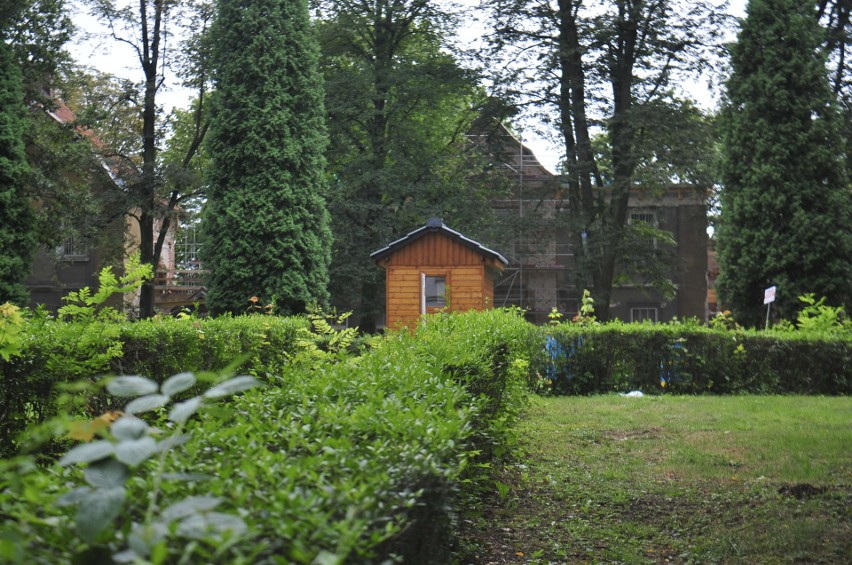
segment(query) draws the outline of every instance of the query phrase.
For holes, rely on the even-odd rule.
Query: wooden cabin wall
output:
[[[421,316],[421,273],[433,276],[445,276],[448,289],[448,309],[454,311],[481,310],[493,306],[493,277],[490,273],[491,269],[499,268],[495,259],[483,257],[480,253],[440,233],[427,234],[390,254],[380,263],[387,271],[387,325],[392,328],[406,326],[414,328]]]
[[[395,328],[405,326],[413,327],[416,323],[420,316],[420,270],[415,267],[388,267],[387,276],[387,327]]]
[[[389,327],[412,326],[416,324],[421,315],[421,273],[437,276],[445,276],[448,289],[448,309],[454,311],[479,310],[486,308],[484,270],[482,266],[465,266],[461,267],[443,266],[391,266],[387,269],[387,319]],[[493,295],[489,303],[493,302]]]
[[[439,233],[431,233],[422,237],[404,247],[400,248],[388,257],[390,260],[387,265],[450,267],[468,265],[482,265],[483,259],[479,253]]]

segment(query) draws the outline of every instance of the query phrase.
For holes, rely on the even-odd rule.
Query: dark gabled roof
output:
[[[425,225],[411,232],[405,236],[391,243],[387,246],[372,253],[370,256],[374,261],[378,261],[399,249],[430,233],[442,233],[447,236],[465,246],[487,257],[494,258],[508,266],[508,261],[499,253],[490,249],[475,241],[466,237],[460,233],[451,229],[447,226],[438,218],[431,218]]]

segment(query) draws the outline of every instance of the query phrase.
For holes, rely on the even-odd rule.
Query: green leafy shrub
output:
[[[554,394],[589,394],[640,390],[646,393],[716,394],[753,393],[848,394],[852,380],[852,338],[836,333],[794,332],[765,332],[706,328],[694,323],[678,323],[657,325],[609,323],[605,325],[580,327],[568,324],[539,329],[543,342],[554,345],[541,346],[532,368],[537,374],[548,375]]]
[[[130,545],[136,555],[158,562],[173,562],[183,557],[190,562],[345,563],[401,559],[408,563],[450,561],[449,546],[459,488],[496,459],[507,454],[504,442],[523,405],[527,351],[536,335],[518,315],[496,313],[434,316],[416,334],[398,333],[374,340],[356,356],[333,346],[349,339],[315,322],[310,332],[292,330],[302,340],[284,356],[274,356],[265,349],[274,347],[266,333],[258,357],[269,356],[270,363],[256,373],[268,386],[245,393],[227,406],[203,411],[189,441],[172,452],[168,470],[182,476],[206,476],[208,480],[183,483],[144,478],[161,474],[156,453],[137,467],[154,471],[126,481],[125,500],[132,501],[120,515],[108,514],[103,531],[93,527],[87,541],[55,534],[58,525],[75,523],[68,507],[56,507],[57,484],[67,484],[75,475],[70,469],[52,466],[0,494],[0,503],[13,511],[0,539],[28,539],[32,543],[2,545],[21,562],[45,562],[77,555],[92,561]],[[196,501],[215,500],[236,513],[246,526],[244,537],[229,537],[215,547],[195,539],[177,553],[168,540],[179,531],[179,521],[171,521],[166,535],[159,525],[147,531],[141,525],[158,523],[146,508],[162,507],[166,512],[181,500]],[[102,465],[119,470],[118,447],[114,433],[92,446],[70,451],[73,457],[104,448],[92,465],[96,473]],[[162,384],[141,380],[151,404],[161,403],[173,377]],[[173,413],[155,427],[180,435]],[[150,424],[144,432],[127,440],[152,445]],[[71,496],[108,501],[95,490],[83,490]],[[204,338],[192,337],[206,343],[216,331],[203,325]],[[41,484],[41,493],[32,499],[31,485]],[[138,332],[153,331],[145,324],[138,324]],[[151,505],[152,492],[162,504]],[[149,355],[139,350],[140,363]],[[43,510],[31,507],[37,499]],[[193,387],[179,394],[193,394]]]
[[[238,516],[215,511],[224,499],[210,496],[163,496],[165,480],[199,480],[199,474],[168,473],[170,456],[191,439],[186,424],[199,410],[219,399],[255,387],[258,381],[249,376],[230,378],[206,390],[203,394],[175,402],[197,383],[193,373],[180,373],[169,378],[161,385],[140,376],[119,376],[106,384],[107,391],[116,398],[132,398],[109,425],[101,427],[67,452],[58,460],[58,467],[85,465],[80,472],[60,473],[55,466],[44,471],[30,468],[31,473],[41,476],[42,484],[49,486],[51,478],[76,479],[84,484],[56,497],[57,488],[49,488],[52,497],[41,497],[20,486],[23,481],[7,484],[0,499],[15,511],[16,524],[4,527],[0,554],[12,561],[128,563],[149,560],[159,563],[186,561],[203,545],[213,551],[198,551],[204,557],[213,554],[217,545],[232,541],[245,533],[246,525]],[[26,502],[50,502],[53,517],[38,519]],[[139,414],[158,413],[169,434],[142,419]],[[63,507],[76,508],[73,520],[55,511]],[[47,527],[59,529],[64,535],[56,536],[40,531]],[[17,534],[22,530],[32,533],[36,542]],[[24,469],[24,460],[18,460],[17,466],[16,472]]]
[[[802,331],[822,333],[848,332],[852,333],[852,327],[844,319],[845,313],[843,307],[833,307],[825,304],[826,298],[815,299],[813,292],[798,297],[804,306],[797,316],[797,328]]]
[[[519,311],[495,309],[483,312],[448,313],[426,317],[417,328],[415,346],[426,356],[433,359],[452,380],[461,385],[475,398],[479,398],[482,404],[477,433],[477,447],[484,462],[502,458],[514,449],[515,424],[526,405],[527,376],[523,371],[527,366],[531,351],[536,349],[538,337],[535,327],[526,322]]]
[[[118,338],[122,345],[122,355],[116,359],[110,368],[110,372],[121,374],[146,374],[159,381],[186,368],[215,371],[231,365],[236,360],[244,360],[243,372],[261,372],[270,366],[284,361],[299,348],[296,343],[303,329],[308,328],[309,322],[303,318],[248,315],[234,317],[226,316],[208,319],[179,319],[169,318],[146,320],[122,326]]]
[[[91,320],[83,322],[66,322],[40,317],[31,319],[22,335],[19,354],[9,360],[0,359],[0,455],[10,456],[21,448],[17,437],[28,425],[47,420],[58,413],[63,386],[81,379],[94,382],[98,376],[109,374],[145,374],[158,382],[187,369],[195,371],[217,371],[241,361],[245,372],[258,373],[285,361],[295,349],[299,329],[307,327],[308,322],[301,318],[284,318],[268,316],[240,316],[200,320],[167,318],[130,322]],[[83,408],[90,415],[100,414],[112,406],[107,396],[91,396]]]
[[[362,562],[397,552],[414,556],[413,541],[398,543],[403,532],[417,531],[419,541],[430,528],[447,524],[445,505],[470,456],[466,441],[478,409],[461,388],[449,383],[439,367],[418,355],[409,338],[396,336],[363,356],[343,361],[317,357],[309,368],[304,363],[283,366],[263,391],[251,392],[234,402],[234,412],[204,414],[204,443],[186,447],[186,469],[213,477],[197,487],[209,495],[228,498],[235,507],[245,509],[245,519],[254,536],[250,543],[259,550],[256,560],[269,562],[322,563]]]
[[[62,298],[67,303],[58,310],[58,317],[63,320],[68,320],[85,323],[95,320],[125,320],[125,315],[115,308],[106,304],[116,295],[124,295],[135,291],[147,280],[153,279],[153,269],[151,265],[141,263],[140,254],[137,252],[129,257],[124,274],[119,277],[115,275],[111,266],[103,267],[98,276],[98,290],[94,294],[88,286],[77,291],[73,291]]]
[[[12,355],[16,355],[20,353],[22,342],[21,336],[26,322],[20,312],[20,308],[10,303],[0,304],[0,356],[4,360],[8,362]]]

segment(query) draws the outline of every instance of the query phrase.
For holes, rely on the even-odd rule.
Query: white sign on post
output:
[[[771,286],[765,290],[763,304],[769,304],[775,301],[776,292],[777,286]]]

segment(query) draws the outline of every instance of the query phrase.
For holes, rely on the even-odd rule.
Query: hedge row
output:
[[[652,325],[615,324],[584,326],[567,324],[539,329],[542,345],[536,356],[534,385],[556,394],[592,394],[639,390],[645,393],[716,394],[754,393],[761,394],[815,394],[838,395],[852,393],[852,340],[848,335],[715,330],[691,324]]]
[[[360,356],[320,354],[305,348],[283,362],[269,362],[257,376],[267,384],[234,399],[227,407],[204,411],[193,427],[192,440],[182,446],[167,471],[208,475],[208,480],[192,483],[164,481],[162,507],[187,495],[216,496],[225,500],[216,510],[240,516],[249,525],[246,536],[221,543],[170,541],[161,561],[252,563],[366,563],[400,559],[407,563],[451,562],[448,542],[454,519],[451,509],[461,484],[474,485],[487,463],[506,452],[513,423],[524,403],[527,361],[521,355],[530,348],[531,327],[515,316],[497,311],[479,315],[436,316],[420,327],[415,335],[397,333],[374,341],[373,348]],[[53,496],[78,472],[54,468],[29,476],[16,488],[0,479],[0,505],[15,518],[0,529],[0,558],[5,540],[13,540],[6,554],[21,562],[67,562],[91,557],[93,549],[114,551],[123,547],[129,524],[121,520],[112,536],[99,539],[99,549],[82,543],[69,532],[73,510],[52,505]],[[128,501],[146,501],[153,479],[129,481]],[[125,514],[139,518],[138,508]]]
[[[69,323],[48,319],[32,320],[24,330],[25,338],[21,354],[0,363],[0,456],[8,456],[16,451],[16,436],[29,425],[54,415],[61,385],[102,375],[139,374],[161,381],[170,375],[183,371],[221,370],[237,361],[243,361],[241,371],[259,370],[282,361],[294,350],[299,328],[307,328],[308,322],[301,318],[282,318],[262,316],[197,320],[157,319],[137,322],[109,322]],[[92,411],[103,409],[102,403],[95,401]]]

